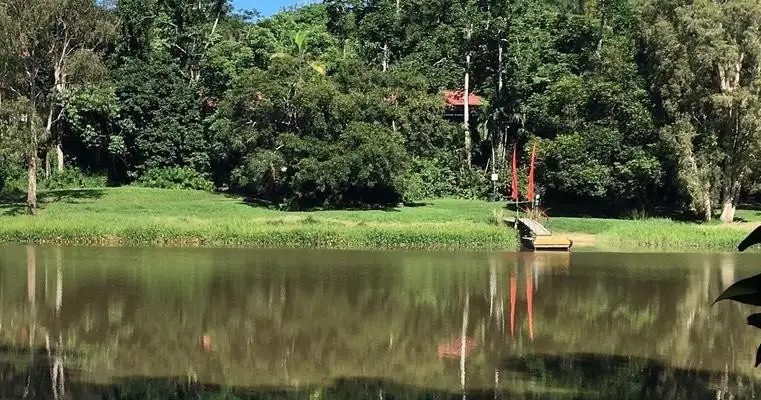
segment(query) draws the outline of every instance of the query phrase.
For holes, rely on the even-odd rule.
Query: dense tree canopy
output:
[[[175,174],[223,187],[288,208],[373,206],[440,196],[487,197],[492,191],[489,174],[499,172],[496,193],[506,198],[511,148],[517,142],[522,169],[533,145],[539,146],[537,189],[549,206],[574,204],[614,212],[671,210],[710,220],[714,215],[730,222],[740,198],[758,190],[760,119],[761,6],[756,1],[586,0],[581,2],[524,0],[330,0],[262,18],[253,11],[236,14],[227,0],[190,2],[121,0],[110,4],[91,0],[0,0],[0,183],[21,178],[20,170],[43,165],[42,184],[64,166],[108,176],[114,184],[127,184],[145,175]],[[446,111],[443,90],[467,90],[484,99],[454,116]],[[57,156],[59,169],[49,166]]]

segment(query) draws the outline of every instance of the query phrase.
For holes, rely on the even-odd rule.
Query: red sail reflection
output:
[[[514,274],[510,279],[510,326],[511,336],[514,336],[515,332],[515,318],[517,298],[517,278]]]
[[[527,268],[525,278],[527,310],[529,335],[533,341],[534,335],[533,304],[534,284],[532,270]],[[514,272],[510,278],[510,312],[510,333],[513,338],[515,336],[516,314],[518,289],[517,288],[517,273]]]
[[[530,270],[528,268],[526,271],[526,290],[527,306],[529,329],[529,335],[532,341],[534,337],[533,314],[533,278]]]

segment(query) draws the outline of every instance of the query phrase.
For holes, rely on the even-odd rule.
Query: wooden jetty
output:
[[[522,247],[533,250],[545,250],[570,251],[573,243],[569,238],[551,234],[550,230],[545,227],[539,222],[529,218],[522,218],[508,217],[503,220],[507,223],[517,227],[520,237]]]

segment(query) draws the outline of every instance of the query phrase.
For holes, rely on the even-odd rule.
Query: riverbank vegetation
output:
[[[761,186],[758,162],[760,137],[761,5],[753,1],[710,2],[661,0],[596,2],[468,0],[458,2],[391,0],[363,1],[329,0],[267,16],[234,10],[227,0],[188,2],[121,0],[117,2],[0,0],[0,189],[11,213],[35,214],[41,205],[40,218],[4,217],[1,240],[112,243],[191,243],[337,247],[502,248],[515,243],[514,235],[491,224],[495,207],[483,200],[509,198],[510,156],[515,145],[523,184],[529,149],[537,148],[536,191],[543,207],[553,211],[554,231],[592,235],[597,240],[655,246],[728,246],[742,236],[743,228],[677,223],[671,221],[737,220],[736,205],[755,196]],[[128,188],[69,192],[75,197],[85,193],[104,193],[98,199],[70,199],[60,190],[107,186]],[[638,221],[561,219],[568,216],[620,218],[635,216]],[[174,189],[150,197],[135,187]],[[400,202],[410,204],[434,198],[431,206],[396,208]],[[249,204],[266,204],[267,210],[240,204],[245,197]]]
[[[634,249],[648,249],[680,251],[687,250],[722,250],[731,251],[736,249],[738,243],[752,230],[757,226],[760,222],[744,222],[731,225],[713,224],[701,224],[663,219],[629,220],[588,218],[556,218],[551,225],[554,229],[554,233],[568,236],[574,240],[575,245],[621,250]]]
[[[184,245],[371,249],[513,250],[518,247],[515,231],[490,223],[491,211],[489,203],[458,200],[439,200],[428,204],[368,211],[360,210],[289,212],[266,208],[246,202],[244,198],[197,191],[124,187],[103,189],[63,190],[42,192],[40,196],[40,213],[35,217],[24,216],[24,198],[7,199],[0,208],[0,241],[13,242],[118,245]]]
[[[501,221],[513,213],[504,202],[454,199],[439,199],[381,209],[322,210],[305,212],[280,210],[252,202],[241,196],[208,193],[203,191],[130,187],[72,190],[52,190],[41,192],[39,216],[25,216],[24,196],[4,197],[0,204],[0,242],[120,245],[166,245],[373,249],[477,250],[514,250],[519,247],[516,232]],[[729,226],[716,223],[698,224],[659,219],[640,220],[551,217],[543,221],[554,233],[570,237],[576,245],[603,248],[704,249],[731,250],[761,219],[755,212],[741,210],[747,221]]]

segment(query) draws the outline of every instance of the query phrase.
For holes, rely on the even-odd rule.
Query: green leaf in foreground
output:
[[[750,325],[761,329],[761,313],[754,313],[756,314],[752,314],[747,317],[747,323]]]
[[[756,244],[761,243],[761,225],[752,231],[738,246],[738,250],[742,252],[746,249]]]
[[[722,300],[733,300],[741,303],[759,306],[761,306],[761,273],[748,278],[746,278],[736,282],[726,289],[714,302],[715,303]]]

